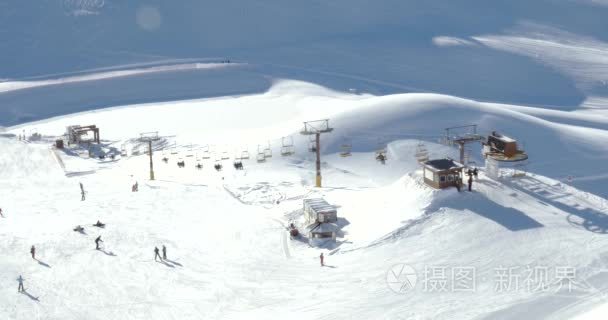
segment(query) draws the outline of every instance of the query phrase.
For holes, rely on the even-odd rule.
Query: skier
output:
[[[105,226],[105,224],[100,222],[99,220],[93,225],[100,228],[104,228]]]
[[[164,244],[162,247],[162,254],[163,258],[161,259],[165,260],[167,259],[166,248]]]
[[[469,176],[468,181],[468,191],[472,191],[472,186],[473,180],[472,176]]]
[[[30,254],[31,252],[32,259],[36,260],[35,255],[36,250],[34,245],[33,244],[30,250]]]
[[[83,185],[80,181],[79,185],[80,183],[81,195],[81,201],[84,201],[85,199],[85,193],[86,193],[83,187]]]
[[[136,183],[132,186],[132,192],[137,192],[138,190],[138,182],[134,182]]]
[[[99,250],[100,249],[99,244],[99,243],[104,241],[101,240],[101,236],[99,236],[95,239],[96,249],[97,250]]]
[[[78,225],[72,230],[74,231],[82,233],[84,232],[84,228],[82,226]]]
[[[4,215],[2,214],[2,210],[0,207],[0,217],[4,218]]]
[[[162,262],[162,259],[159,253],[159,250],[156,246],[154,250],[155,256],[155,261],[158,261],[157,258],[161,259]]]
[[[476,180],[478,177],[478,170],[479,169],[475,168],[474,167],[473,174]]]
[[[321,266],[324,266],[324,256],[322,252],[320,255],[320,262]]]
[[[21,275],[20,274],[18,278],[17,279],[17,280],[19,284],[18,288],[18,292],[25,292],[25,290],[23,284],[24,279],[23,279]]]

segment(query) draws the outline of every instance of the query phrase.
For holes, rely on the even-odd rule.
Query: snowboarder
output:
[[[476,180],[478,177],[478,170],[479,169],[475,168],[474,167],[473,174]]]
[[[33,260],[34,259],[35,261],[36,257],[35,259],[35,254],[36,250],[34,245],[33,244],[30,250],[30,252]]]
[[[99,236],[95,239],[96,249],[97,250],[99,250],[100,249],[99,244],[99,243],[104,241],[101,240],[101,236]]]
[[[320,262],[321,266],[324,266],[324,256],[322,252],[320,255]]]
[[[472,176],[469,176],[468,181],[468,191],[472,191],[472,186],[473,180]]]
[[[17,279],[17,280],[19,284],[18,288],[18,292],[25,292],[25,290],[23,284],[24,279],[23,279],[21,275],[20,274],[18,278]]]
[[[105,224],[100,222],[99,220],[93,225],[100,228],[104,228],[105,226]]]
[[[83,185],[80,181],[79,186],[80,184],[81,194],[81,201],[84,201],[85,199],[85,193],[86,193],[83,187]]]
[[[132,192],[137,192],[138,190],[138,182],[134,182],[136,183],[132,186]]]
[[[82,226],[78,225],[72,230],[74,231],[82,233],[84,232],[84,228]]]
[[[162,247],[162,259],[165,260],[167,259],[166,247],[164,244]]]
[[[158,261],[157,258],[162,260],[162,259],[159,253],[159,250],[156,246],[154,250],[155,256],[155,261]]]

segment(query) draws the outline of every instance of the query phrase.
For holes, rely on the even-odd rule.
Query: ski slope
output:
[[[404,0],[265,1],[261,2],[189,0],[179,2],[98,0],[8,1],[0,4],[0,204],[4,215],[0,220],[0,319],[468,319],[483,320],[514,319],[603,320],[608,300],[608,169],[608,49],[607,0],[418,1]],[[515,138],[531,158],[524,176],[514,177],[506,170],[500,179],[489,178],[482,169],[470,193],[426,187],[414,155],[422,142],[433,158],[458,157],[458,150],[440,143],[447,127],[475,124],[482,135],[495,130]],[[322,197],[337,207],[340,229],[335,244],[311,248],[304,238],[291,240],[286,228],[292,222],[304,233],[302,199]],[[114,159],[89,157],[85,145],[58,151],[50,146],[71,125],[93,125],[101,128],[101,144],[91,146],[93,154],[117,155]],[[308,150],[309,138],[300,134],[304,121],[328,118],[333,131],[321,137],[323,188],[314,188],[315,159]],[[139,136],[145,132],[158,132],[160,139],[154,142],[155,181],[149,180],[149,160]],[[295,155],[280,157],[284,136],[295,144]],[[166,244],[169,260],[155,262],[153,249]],[[471,160],[483,167],[480,145],[470,146]],[[376,150],[386,147],[389,158],[384,166],[374,159]],[[246,150],[250,156],[237,171],[232,161]],[[257,163],[257,151],[269,148],[273,156]],[[25,294],[16,294],[18,275],[25,277]],[[352,143],[352,156],[341,157],[342,145]],[[28,256],[31,245],[37,248],[37,261]],[[102,236],[102,250],[95,250],[95,237]],[[87,199],[81,202],[79,184],[83,183]],[[99,219],[108,225],[102,229],[91,226]],[[319,254],[325,254],[326,267],[319,266]],[[85,227],[83,234],[72,230],[77,224]],[[41,133],[41,140],[20,140]],[[137,181],[139,192],[130,192]]]
[[[605,119],[521,106],[498,105],[433,94],[405,94],[381,97],[341,93],[303,82],[280,81],[264,94],[127,106],[75,114],[7,128],[9,134],[38,132],[51,136],[62,134],[66,125],[95,123],[102,129],[103,148],[119,150],[122,144],[138,137],[140,132],[158,130],[162,140],[156,144],[167,148],[155,152],[155,181],[148,181],[148,158],[144,155],[107,160],[89,159],[73,153],[51,152],[48,141],[27,143],[5,138],[0,140],[6,153],[1,159],[2,205],[6,218],[0,220],[1,250],[8,256],[0,265],[3,271],[1,317],[14,319],[97,319],[120,318],[175,319],[311,318],[438,319],[512,319],[530,316],[541,319],[568,319],[600,304],[608,283],[605,277],[608,205],[601,196],[601,183],[602,159],[608,152],[600,141],[606,138]],[[541,163],[523,178],[490,179],[482,173],[473,193],[433,190],[423,185],[414,155],[418,141],[425,141],[432,157],[456,156],[457,150],[435,143],[445,125],[470,121],[478,123],[483,131],[497,127],[525,138],[527,152]],[[291,220],[301,224],[301,199],[322,196],[337,207],[343,228],[336,247],[316,249],[289,238],[284,228]],[[569,291],[561,283],[550,283],[547,292],[528,292],[525,287],[499,292],[495,288],[495,270],[504,267],[519,267],[522,273],[530,265],[554,269],[563,265],[576,268],[576,285]],[[475,292],[427,292],[422,283],[425,268],[433,266],[474,267],[478,280]],[[298,134],[302,120],[330,117],[335,132],[322,136],[324,188],[314,189],[314,161],[305,149],[308,141]],[[386,283],[391,267],[404,263],[416,269],[419,281],[415,292],[397,293]],[[586,174],[601,176],[596,180],[573,181],[571,186],[548,176],[559,177],[558,172],[575,172],[584,161]],[[293,134],[297,152],[293,157],[279,157],[280,137]],[[245,146],[252,155],[243,172],[232,169],[232,157]],[[264,163],[255,162],[256,147],[270,141],[274,155]],[[372,155],[379,141],[388,144],[388,162],[383,167]],[[203,161],[203,170],[194,169],[196,153],[209,143],[213,156]],[[170,261],[163,263],[153,261],[153,247],[166,244]],[[343,158],[337,154],[345,136],[353,142],[353,157]],[[14,295],[15,277],[24,275],[27,295]],[[211,166],[225,150],[230,157],[218,173]],[[40,262],[30,259],[27,248],[36,245]],[[88,200],[80,201],[78,182],[83,182]],[[103,251],[94,250],[94,238],[102,235]],[[324,251],[328,267],[319,268],[318,254]],[[71,231],[78,224],[85,226],[86,235]],[[104,230],[90,226],[98,220],[108,224]],[[141,186],[136,194],[129,190],[135,180]],[[174,163],[181,158],[188,163],[182,170]],[[550,159],[568,153],[557,162],[552,168]]]

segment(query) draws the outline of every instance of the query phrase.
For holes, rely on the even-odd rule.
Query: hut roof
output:
[[[463,165],[453,160],[453,159],[446,158],[444,159],[439,159],[429,160],[424,163],[424,165],[430,168],[437,170],[446,170],[462,168],[464,167]]]
[[[304,204],[310,207],[314,212],[321,213],[337,212],[335,206],[331,205],[321,198],[314,198],[312,199],[305,199],[303,200]]]
[[[339,228],[337,224],[331,223],[317,223],[315,227],[315,225],[310,226],[310,231],[313,232],[325,233],[328,232],[335,232],[339,230]]]

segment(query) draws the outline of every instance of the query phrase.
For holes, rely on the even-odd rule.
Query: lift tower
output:
[[[153,150],[152,145],[153,141],[155,141],[159,140],[158,132],[154,132],[150,132],[140,133],[140,141],[143,142],[147,142],[148,146],[149,163],[150,167],[150,180],[155,180],[153,166]]]
[[[300,134],[307,135],[315,135],[315,144],[314,151],[316,154],[316,187],[321,187],[322,185],[321,169],[320,148],[320,135],[323,133],[327,133],[333,130],[329,125],[329,119],[325,119],[321,120],[310,121],[304,122],[304,127]]]

